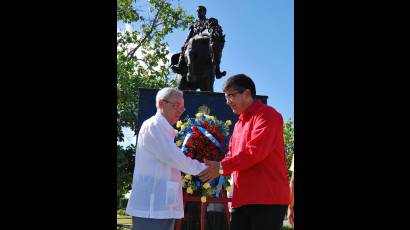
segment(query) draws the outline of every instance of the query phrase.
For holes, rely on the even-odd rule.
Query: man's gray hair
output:
[[[164,99],[167,100],[171,98],[172,97],[183,97],[183,93],[182,91],[175,88],[167,87],[158,91],[156,97],[156,106],[158,110],[159,108],[159,101]]]

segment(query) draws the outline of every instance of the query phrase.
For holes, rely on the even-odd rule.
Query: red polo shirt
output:
[[[253,104],[240,114],[239,118],[235,126],[229,145],[229,151],[226,157],[221,162],[225,175],[234,174],[234,185],[232,201],[232,207],[235,208],[245,205],[252,204],[275,204],[288,205],[290,201],[290,192],[286,165],[285,160],[285,154],[282,116],[273,108],[264,104],[259,100],[255,100]]]

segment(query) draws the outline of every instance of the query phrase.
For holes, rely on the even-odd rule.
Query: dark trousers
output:
[[[175,219],[154,219],[137,217],[133,216],[132,219],[133,227],[132,225],[132,230],[174,230],[175,223]]]
[[[288,205],[245,205],[238,208],[232,209],[231,220],[231,230],[282,230],[283,221],[287,210]]]

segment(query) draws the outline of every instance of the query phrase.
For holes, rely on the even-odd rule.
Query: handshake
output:
[[[204,159],[204,162],[207,167],[206,169],[205,169],[201,172],[198,175],[201,181],[205,183],[221,175],[223,172],[220,167],[220,162],[215,161],[211,161]]]

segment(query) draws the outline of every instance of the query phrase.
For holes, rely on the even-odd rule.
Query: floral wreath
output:
[[[180,147],[185,155],[193,159],[203,162],[203,159],[214,161],[221,161],[226,155],[229,145],[229,136],[230,138],[229,126],[233,123],[229,120],[223,122],[212,116],[202,113],[197,113],[195,118],[186,117],[184,122],[180,121],[177,122],[176,127],[180,130],[176,130],[176,136],[175,141],[177,146]],[[215,197],[219,198],[221,196],[220,192],[223,186],[227,192],[231,192],[231,186],[229,180],[230,177],[220,176],[204,184],[198,177],[182,173],[183,190],[188,194],[201,196],[201,201],[206,203],[206,197]]]

